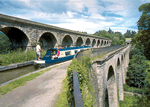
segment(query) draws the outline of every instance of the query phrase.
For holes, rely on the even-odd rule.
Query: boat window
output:
[[[52,50],[51,53],[51,55],[56,55],[56,51],[54,50]]]
[[[64,53],[67,55],[65,56],[70,55],[70,51]]]

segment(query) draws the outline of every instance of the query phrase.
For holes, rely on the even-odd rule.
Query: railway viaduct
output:
[[[125,79],[128,65],[129,61],[129,54],[131,47],[131,45],[126,45],[125,47],[121,48],[120,48],[109,53],[103,56],[102,58],[94,60],[92,66],[92,68],[89,75],[90,75],[90,77],[94,86],[95,93],[96,105],[98,107],[117,107],[119,106],[118,102],[119,100],[123,101],[124,99],[123,84],[125,84]]]
[[[100,36],[91,35],[75,31],[58,27],[53,26],[36,22],[31,21],[6,15],[0,14],[0,31],[2,31],[10,40],[13,46],[19,47],[23,47],[24,51],[26,48],[30,48],[32,46],[36,46],[37,42],[41,42],[41,45],[45,48],[51,48],[61,46],[65,47],[78,46],[83,46],[85,45],[95,47],[106,47],[111,45],[111,40],[106,38],[98,37]]]

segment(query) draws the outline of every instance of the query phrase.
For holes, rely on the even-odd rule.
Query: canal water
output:
[[[5,82],[11,80],[15,78],[26,74],[34,71],[39,69],[41,68],[35,68],[34,65],[29,65],[31,66],[27,66],[19,68],[9,70],[1,71],[0,74],[0,84],[1,84]]]

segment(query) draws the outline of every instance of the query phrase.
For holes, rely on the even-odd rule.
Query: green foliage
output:
[[[138,55],[144,56],[143,52],[141,52],[141,50],[137,48],[134,48],[134,49],[130,51],[129,56],[130,59],[133,57],[131,56]],[[144,60],[146,59],[144,58],[143,56]]]
[[[132,42],[132,43],[136,48],[140,48],[139,49],[144,51],[144,55],[145,55],[147,59],[150,59],[150,50],[149,52],[150,48],[150,20],[149,22],[150,18],[150,3],[144,3],[146,4],[142,4],[139,8],[139,11],[142,12],[142,16],[140,18],[137,23],[139,31],[138,34],[134,35]]]
[[[137,33],[134,31],[129,30],[127,29],[126,33],[124,33],[125,38],[132,38],[134,35],[135,34]]]
[[[107,38],[111,39],[112,41],[111,45],[120,45],[125,44],[125,39],[124,35],[123,35],[119,32],[115,32],[115,33],[109,28],[108,32],[104,30],[100,30],[94,33],[94,35]]]
[[[16,51],[10,51],[6,54],[0,54],[0,66],[6,66],[13,63],[21,63],[27,61],[34,60],[36,56],[36,54],[35,50],[27,50],[27,52],[23,51],[21,50],[23,49],[19,49]],[[44,52],[41,53],[42,55],[46,53],[45,49]]]
[[[94,97],[92,93],[94,92],[92,83],[91,82],[89,79],[89,70],[91,67],[91,61],[89,60],[91,60],[88,56],[87,58],[83,57],[81,61],[79,61],[76,59],[74,59],[68,68],[67,72],[68,84],[68,89],[69,87],[67,94],[68,98],[68,102],[70,106],[73,105],[74,105],[74,104],[73,100],[74,102],[73,87],[73,70],[76,70],[78,74],[79,84],[81,92],[82,98],[83,98],[83,102],[85,107],[92,107],[94,103]]]
[[[145,77],[146,79],[147,73],[145,71],[147,67],[146,62],[146,58],[143,56],[139,55],[136,55],[132,56],[132,59],[130,59],[127,75],[127,78],[126,79],[127,83],[129,86],[138,87],[140,88],[145,86],[146,84]]]
[[[0,53],[7,52],[10,48],[11,44],[12,44],[9,39],[6,35],[0,32]]]

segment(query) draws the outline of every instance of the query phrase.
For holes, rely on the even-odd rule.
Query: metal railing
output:
[[[74,69],[73,72],[73,83],[74,93],[74,97],[75,107],[84,107],[82,98],[79,85],[78,76],[76,71]]]

